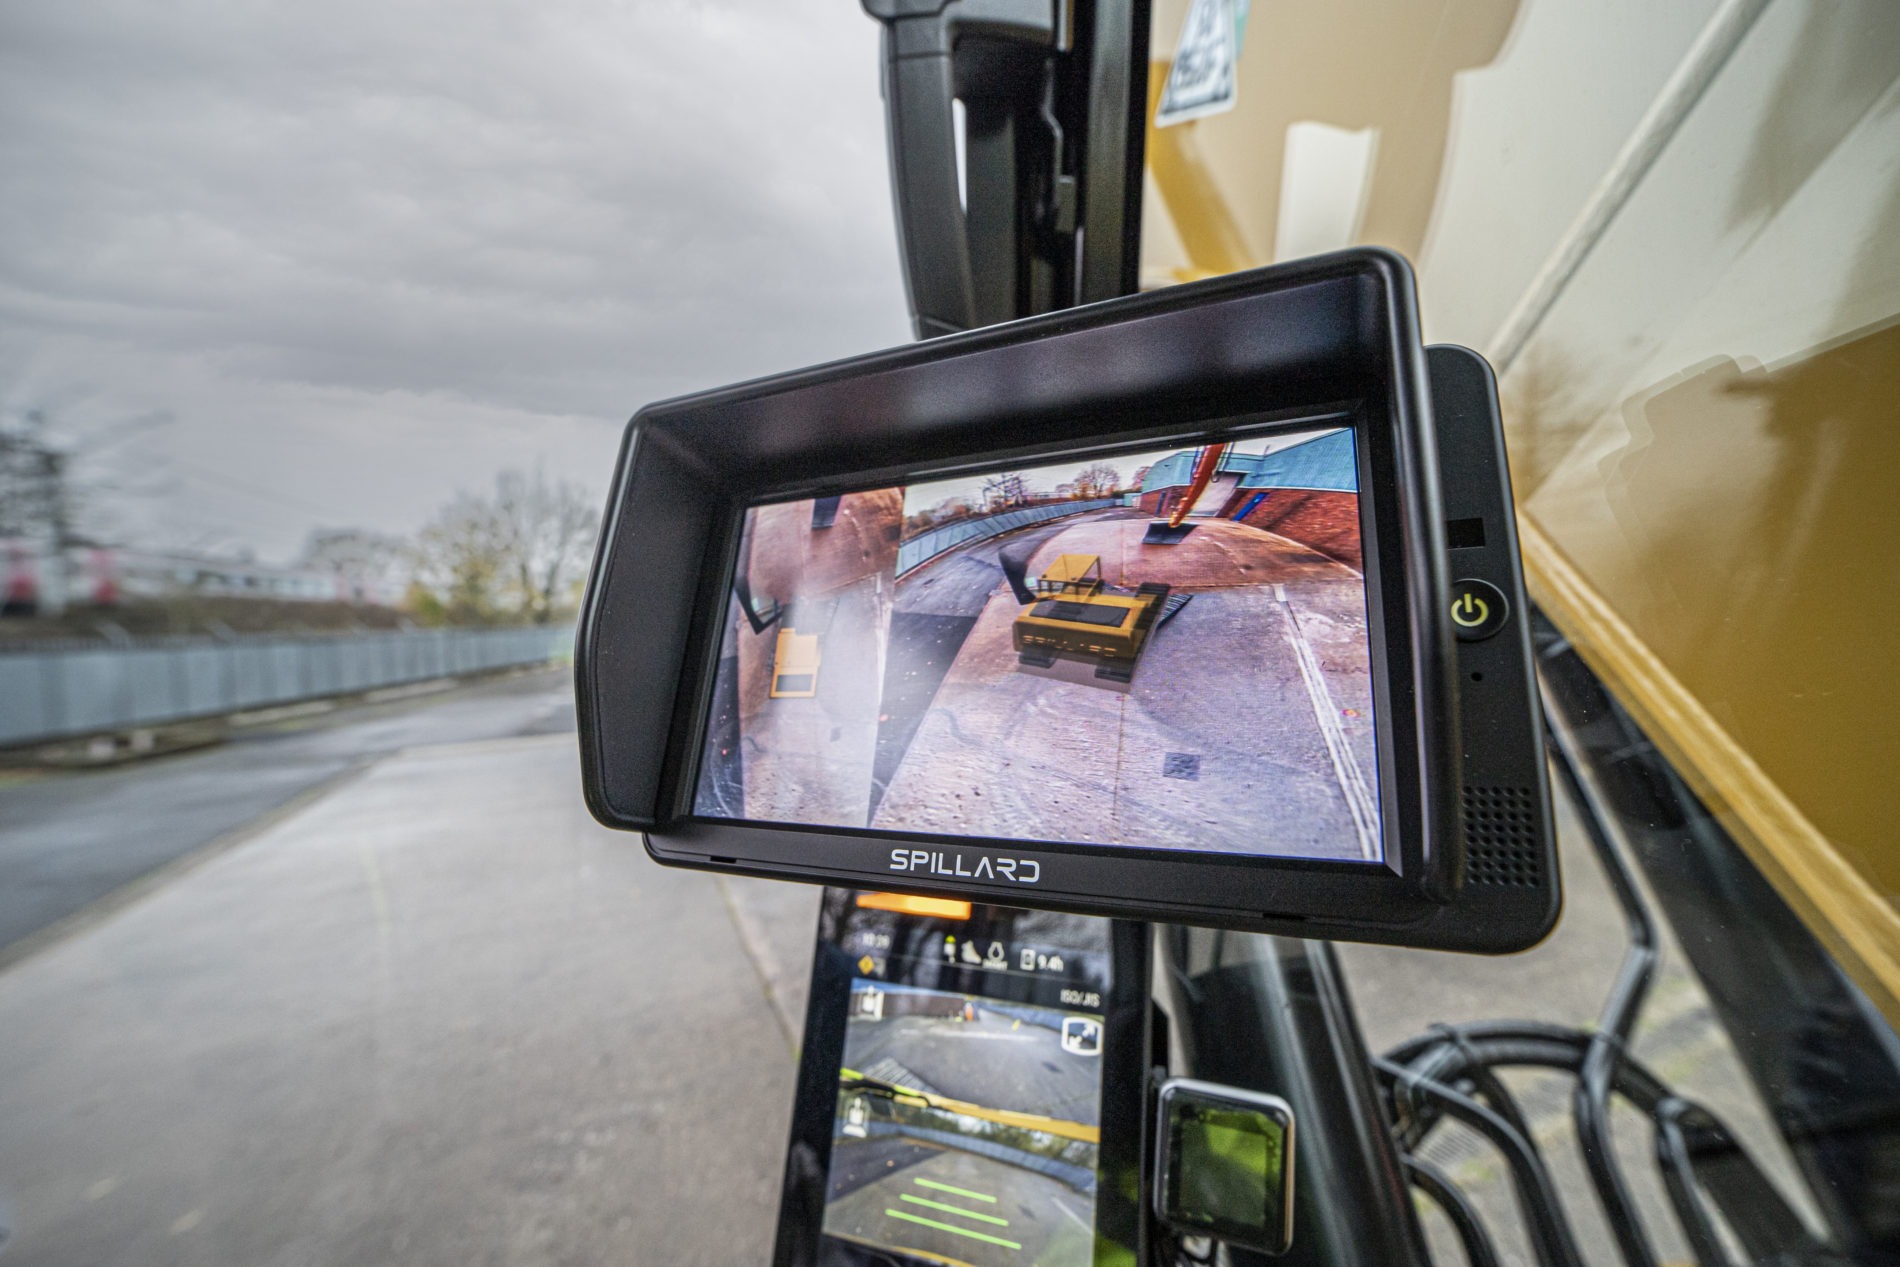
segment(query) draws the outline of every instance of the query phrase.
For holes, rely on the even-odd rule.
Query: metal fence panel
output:
[[[46,687],[50,668],[48,655],[29,654],[0,658],[0,729],[16,725],[29,734],[44,731],[50,724],[52,713]]]
[[[899,546],[896,574],[900,576],[954,547],[1053,519],[1086,511],[1123,505],[1122,498],[1116,497],[1061,503],[1009,511],[932,528]]]
[[[100,729],[110,725],[111,719],[125,710],[116,654],[108,652],[92,652],[54,658],[52,679],[57,691],[56,705],[60,710],[59,719],[79,731]]]
[[[333,642],[307,642],[302,671],[302,685],[305,693],[315,696],[345,693],[363,689],[353,683],[352,665],[364,663],[373,654],[377,636],[372,635],[365,639],[358,656],[345,658],[341,647]]]
[[[125,706],[133,715],[150,716],[174,716],[182,703],[175,694],[172,664],[173,656],[161,651],[130,652],[125,659],[121,688],[124,693]]]
[[[181,695],[185,701],[204,701],[211,713],[227,709],[230,663],[228,658],[220,654],[221,648],[205,646],[179,649],[176,657],[181,685]],[[4,663],[7,657],[0,657],[0,663]]]
[[[411,631],[325,637],[251,638],[230,642],[155,640],[149,645],[44,648],[0,653],[0,745],[18,745],[69,736],[155,725],[365,691],[452,675],[555,661],[572,651],[571,625],[520,629]]]

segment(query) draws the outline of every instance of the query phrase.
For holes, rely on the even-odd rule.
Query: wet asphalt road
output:
[[[653,865],[635,838],[596,825],[583,805],[571,735],[415,746],[386,757],[183,873],[177,872],[0,970],[0,1225],[11,1229],[4,1267],[530,1267],[606,1263],[717,1267],[769,1261],[794,1077],[793,1052],[766,992],[808,964],[817,889],[739,881]],[[529,691],[514,724],[538,711]]]
[[[217,747],[95,771],[49,774],[0,785],[0,952],[290,803],[372,760],[409,747],[572,731],[575,725],[570,673],[563,667],[458,686],[435,694],[351,707],[241,733]]]
[[[900,1136],[893,1135],[844,1146],[834,1145],[833,1160],[828,1174],[827,1199],[833,1202],[870,1184],[886,1180],[936,1155],[939,1149],[916,1143]]]

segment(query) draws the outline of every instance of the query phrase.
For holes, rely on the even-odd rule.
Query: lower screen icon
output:
[[[1102,1036],[1101,1022],[1089,1017],[1071,1016],[1064,1018],[1061,1042],[1063,1050],[1071,1054],[1086,1056],[1100,1055]]]

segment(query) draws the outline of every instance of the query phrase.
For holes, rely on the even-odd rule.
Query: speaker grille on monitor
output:
[[[1542,862],[1535,828],[1536,820],[1531,789],[1520,787],[1494,787],[1464,786],[1462,796],[1463,826],[1466,855],[1466,883],[1535,888],[1542,880]]]

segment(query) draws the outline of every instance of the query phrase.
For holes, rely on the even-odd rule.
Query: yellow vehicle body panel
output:
[[[1139,616],[1159,598],[1100,594],[1040,602],[1015,619],[1012,638],[1016,651],[1038,650],[1118,660],[1134,660],[1151,626],[1140,623]],[[1119,623],[1110,623],[1110,617],[1119,614]]]
[[[1900,615],[1900,522],[1890,490],[1900,451],[1900,205],[1891,174],[1900,143],[1900,71],[1891,58],[1855,55],[1900,41],[1900,8],[1844,5],[1823,21],[1798,5],[1767,5],[1751,23],[1729,23],[1694,6],[1653,6],[1629,23],[1601,24],[1581,0],[1408,6],[1373,0],[1252,5],[1241,33],[1231,109],[1162,128],[1152,124],[1191,0],[1156,0],[1140,275],[1148,288],[1354,244],[1391,245],[1416,261],[1426,342],[1466,343],[1489,357],[1499,377],[1530,592],[1760,868],[1894,1022],[1900,1017]]]
[[[819,641],[817,635],[801,635],[791,628],[783,628],[778,631],[769,695],[774,699],[815,697],[816,681],[820,664]]]

